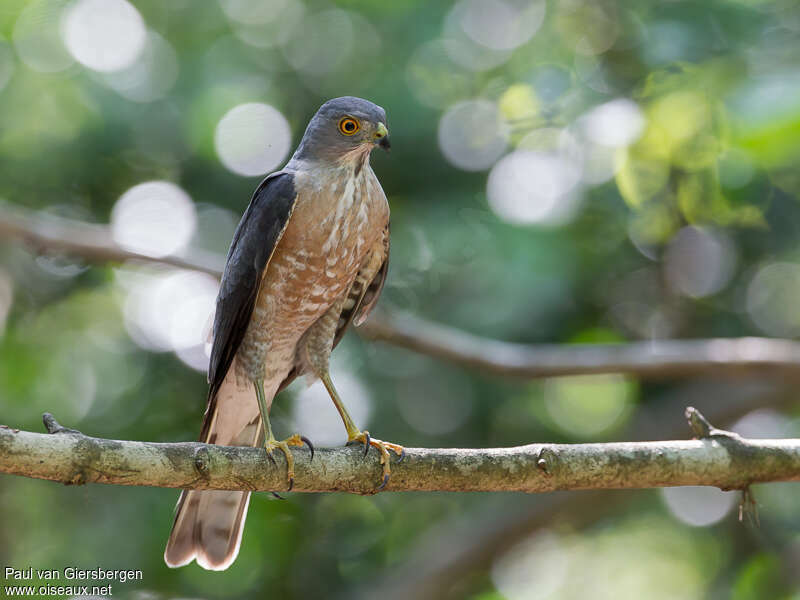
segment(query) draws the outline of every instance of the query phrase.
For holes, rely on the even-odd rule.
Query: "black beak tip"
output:
[[[388,152],[391,148],[391,144],[388,136],[383,136],[378,143],[381,148]]]

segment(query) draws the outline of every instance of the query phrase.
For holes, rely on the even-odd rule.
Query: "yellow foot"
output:
[[[390,466],[390,459],[389,450],[394,451],[399,457],[399,462],[405,458],[405,449],[400,445],[372,438],[367,430],[351,436],[346,445],[358,443],[364,444],[365,449],[364,454],[366,457],[370,446],[376,447],[381,454],[380,463],[383,468],[383,479],[377,491],[382,490],[387,484],[391,475]]]
[[[266,440],[264,446],[268,457],[275,465],[275,461],[272,455],[274,450],[278,449],[282,451],[286,458],[287,466],[288,486],[287,491],[291,491],[294,484],[294,458],[290,450],[290,446],[302,447],[304,444],[308,446],[311,452],[311,457],[313,460],[314,452],[314,448],[311,442],[304,436],[295,434],[285,440],[279,441],[273,438]]]

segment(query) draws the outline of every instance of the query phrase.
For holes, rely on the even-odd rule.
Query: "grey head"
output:
[[[309,123],[302,139],[291,161],[321,161],[336,162],[365,160],[373,148],[378,145],[388,150],[390,146],[388,134],[386,114],[383,108],[369,101],[356,97],[346,96],[329,100],[320,107]]]

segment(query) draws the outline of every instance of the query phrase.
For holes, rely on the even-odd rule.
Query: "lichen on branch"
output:
[[[405,460],[392,464],[392,477],[385,491],[512,491],[533,493],[559,490],[624,489],[692,485],[705,485],[728,489],[744,489],[752,483],[775,481],[800,481],[800,439],[768,440],[747,439],[712,428],[708,435],[694,440],[576,444],[532,444],[510,448],[478,449],[407,449]],[[162,443],[110,440],[91,437],[61,426],[47,413],[44,418],[48,435],[0,427],[0,472],[72,484],[97,483],[175,488],[282,491],[286,488],[285,462],[279,455],[273,464],[261,448],[219,446],[194,442]],[[295,492],[329,492],[374,493],[382,477],[377,452],[366,455],[357,447],[318,449],[312,459],[308,449],[295,449]]]

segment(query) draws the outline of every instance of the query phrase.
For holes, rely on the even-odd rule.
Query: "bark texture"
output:
[[[728,489],[743,489],[752,483],[774,481],[800,481],[800,439],[766,440],[747,439],[710,427],[698,433],[707,436],[697,440],[579,444],[533,444],[511,448],[487,449],[409,449],[402,463],[393,459],[392,476],[386,491],[512,491],[532,493],[561,490],[622,489],[693,485],[705,485]],[[286,463],[277,452],[274,465],[260,448],[227,447],[197,443],[156,443],[99,439],[62,427],[47,413],[44,418],[49,434],[41,434],[0,427],[0,472],[73,484],[96,483],[174,488],[279,491],[286,489]],[[366,458],[359,447],[319,449],[312,460],[308,449],[295,450],[295,492],[347,492],[363,494],[373,493],[381,479],[378,453],[372,450]],[[691,412],[686,412],[691,424],[703,421]]]

